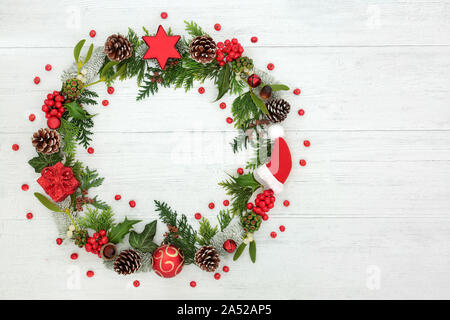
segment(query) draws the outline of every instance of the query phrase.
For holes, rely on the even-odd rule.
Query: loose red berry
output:
[[[226,120],[227,123],[230,124],[234,121],[233,120],[231,117],[227,117]]]
[[[108,106],[109,105],[109,101],[105,99],[105,100],[102,101],[102,105],[104,106]]]
[[[288,200],[285,200],[283,203],[284,206],[287,207],[291,204],[290,203]]]
[[[214,209],[215,205],[212,201],[211,204],[210,202],[208,206],[210,209]]]
[[[29,186],[27,184],[23,184],[21,187],[22,190],[24,191],[28,191],[29,190]]]
[[[129,206],[133,208],[136,206],[136,202],[134,200],[130,200],[132,201],[129,201]]]
[[[300,166],[306,166],[306,161],[303,159],[302,158],[299,162]]]
[[[224,200],[223,203],[224,206],[228,206],[229,204],[229,200]]]
[[[252,38],[251,36],[251,41],[252,43],[256,43],[258,40],[259,39],[255,36],[253,36]]]
[[[18,151],[19,149],[19,145],[17,144],[13,144],[12,147],[13,152],[14,151]]]
[[[78,258],[78,254],[76,253],[72,253],[70,257],[72,260],[76,260]]]
[[[27,219],[29,220],[33,218],[33,213],[30,212],[26,214]]]
[[[199,213],[195,213],[194,217],[195,215],[195,219],[200,220],[202,217],[203,216]]]
[[[244,171],[243,168],[238,168],[237,171],[238,174],[241,175],[245,172]]]
[[[57,245],[61,245],[63,241],[61,238],[57,238],[56,241]]]
[[[40,82],[40,78],[39,77],[35,77],[33,81],[34,81],[35,84],[39,84]]]
[[[267,66],[268,71],[269,70],[273,70],[274,68],[274,64],[273,63],[269,63]]]
[[[94,152],[94,148],[90,147],[87,149],[87,151],[89,154],[93,154]]]
[[[214,278],[217,280],[219,280],[221,276],[220,273],[215,273]]]
[[[268,215],[264,213],[262,217],[263,220],[266,221],[269,219]]]
[[[218,23],[217,22],[214,26],[214,28],[216,31],[220,31],[221,29],[221,25]]]
[[[228,266],[224,266],[223,269],[224,272],[229,272],[229,267]]]
[[[299,109],[298,112],[299,115],[302,116],[306,113],[305,112],[303,109]]]
[[[52,70],[52,66],[49,64],[48,63],[45,67],[46,72],[47,71],[51,71]]]
[[[299,88],[295,88],[297,89],[294,89],[293,93],[296,95],[300,95],[301,91]]]
[[[286,228],[285,227],[284,225],[281,225],[279,228],[281,232],[284,232]]]
[[[220,103],[220,107],[221,109],[225,109],[226,108],[226,104],[227,103],[224,102]]]
[[[272,238],[276,238],[277,237],[277,233],[275,232],[271,232],[270,235]]]
[[[86,272],[87,277],[88,277],[90,278],[94,276],[94,272],[91,270],[90,270]]]
[[[304,140],[303,144],[304,144],[305,147],[309,147],[310,145],[310,141],[308,140]]]
[[[205,90],[204,87],[200,87],[198,90],[199,93],[202,94],[206,91]]]
[[[35,121],[36,117],[34,114],[30,114],[28,118],[30,119],[28,120],[32,122]]]
[[[89,35],[91,38],[92,38],[96,36],[96,31],[94,30],[90,30]]]
[[[246,207],[247,207],[248,210],[251,210],[253,208],[253,204],[251,203],[247,203]]]
[[[136,279],[133,283],[134,288],[135,287],[139,287],[140,286],[140,282],[137,280]]]
[[[117,200],[121,200],[121,195],[117,194],[118,195],[115,195],[114,199],[115,197],[115,200],[119,201]]]
[[[190,286],[194,288],[195,286],[196,288],[196,282],[195,281],[191,281],[190,284]]]
[[[113,94],[115,90],[114,87],[110,86],[110,88],[109,86],[107,90],[108,94]]]
[[[167,19],[168,15],[167,12],[162,12],[161,15],[162,20],[163,19]]]

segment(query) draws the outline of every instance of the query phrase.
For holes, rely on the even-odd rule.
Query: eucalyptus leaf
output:
[[[86,40],[84,39],[83,39],[79,41],[74,48],[74,57],[77,64],[79,61],[79,59],[80,53],[83,47]]]
[[[256,261],[256,244],[254,240],[252,242],[251,240],[249,247],[249,251],[250,257],[252,262],[255,263]]]
[[[140,250],[144,252],[152,252],[158,247],[153,241],[156,232],[157,220],[155,220],[145,226],[144,230],[140,233],[133,231],[130,232],[129,241],[130,245],[135,249]]]
[[[231,87],[230,86],[231,66],[227,63],[220,71],[218,75],[218,79],[217,83],[218,89],[218,95],[215,101],[217,101],[223,97],[229,89]]]
[[[247,245],[247,244],[243,242],[237,249],[233,257],[233,260],[236,261],[242,254]]]
[[[88,52],[83,63],[84,64],[86,64],[90,59],[92,55],[94,46],[92,45],[94,44],[91,44],[88,50]]]
[[[42,194],[37,192],[33,194],[45,207],[54,212],[64,212],[63,210],[48,198]]]
[[[266,106],[264,102],[252,92],[250,92],[251,97],[256,106],[261,109],[261,110],[264,114],[268,115],[269,113]]]
[[[124,221],[112,227],[108,234],[109,241],[115,244],[116,244],[122,241],[125,236],[129,233],[134,224],[135,224],[141,221],[142,220],[130,220],[129,221],[127,217],[125,217]]]
[[[289,90],[289,87],[285,85],[281,84],[273,84],[269,86],[272,88],[272,91],[278,91],[285,90]]]

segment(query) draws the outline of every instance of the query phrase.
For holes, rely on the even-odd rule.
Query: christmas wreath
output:
[[[144,36],[140,37],[130,28],[127,35],[115,34],[108,37],[103,47],[94,48],[93,44],[85,48],[86,40],[81,40],[74,48],[74,64],[62,73],[62,89],[47,94],[42,109],[47,119],[47,127],[39,130],[32,135],[32,143],[38,155],[28,162],[40,176],[37,181],[46,194],[35,193],[36,198],[54,214],[61,236],[56,243],[70,242],[103,259],[106,265],[123,275],[152,270],[161,277],[172,277],[178,274],[185,264],[195,264],[206,272],[216,272],[222,255],[234,254],[233,259],[237,260],[248,247],[251,260],[256,261],[256,242],[254,234],[268,217],[268,212],[274,207],[275,195],[280,193],[292,167],[291,156],[280,125],[290,112],[290,104],[279,95],[290,88],[285,85],[276,83],[269,75],[254,68],[252,59],[244,55],[244,49],[237,39],[216,42],[194,22],[186,22],[187,37],[176,36],[159,25],[156,35],[143,28]],[[90,146],[94,116],[88,106],[97,104],[98,94],[92,89],[95,84],[105,82],[108,93],[113,94],[113,81],[136,78],[139,89],[137,100],[141,100],[157,93],[160,87],[183,88],[187,91],[192,89],[195,81],[202,83],[207,79],[212,80],[217,87],[217,102],[227,93],[237,95],[232,104],[233,119],[228,117],[226,122],[233,123],[239,134],[231,143],[234,154],[245,148],[254,148],[257,155],[246,163],[247,174],[242,168],[220,184],[232,199],[223,201],[226,209],[219,211],[217,227],[199,214],[194,217],[200,221],[198,230],[192,228],[185,214],[179,215],[166,202],[154,201],[160,221],[167,226],[162,243],[154,243],[158,220],[146,224],[141,234],[132,229],[140,220],[125,219],[116,221],[111,207],[96,196],[91,196],[91,189],[100,186],[104,180],[99,173],[76,160],[77,144],[91,153],[95,152]],[[295,89],[293,94],[299,94],[299,89]],[[137,204],[130,201],[131,208]],[[200,86],[199,94],[205,90]],[[221,108],[227,106],[222,101]],[[74,260],[78,254],[72,254]]]

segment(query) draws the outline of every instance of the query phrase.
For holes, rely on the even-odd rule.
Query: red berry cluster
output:
[[[101,230],[98,232],[94,233],[92,237],[89,237],[85,246],[85,250],[94,254],[96,254],[100,257],[101,257],[100,252],[101,247],[109,242],[109,240],[107,236],[106,237],[106,232],[105,230]]]
[[[226,62],[231,62],[241,57],[241,56],[244,51],[244,50],[241,44],[240,44],[236,38],[234,38],[230,41],[231,40],[226,40],[223,42],[218,42],[217,44],[218,50],[216,55],[216,59],[219,63],[220,66],[224,66]]]
[[[269,212],[274,206],[274,205],[276,198],[275,198],[273,190],[269,189],[270,190],[266,190],[263,192],[258,194],[255,200],[255,204],[251,203],[251,202],[247,204],[247,209],[251,210],[255,213],[259,215],[264,219],[262,220],[267,220],[268,218],[267,212]]]
[[[65,100],[64,96],[63,96],[57,91],[53,91],[53,93],[51,93],[47,94],[47,99],[44,100],[44,104],[42,107],[42,111],[46,113],[45,117],[48,119],[53,116],[54,117],[61,118],[65,110],[63,103]]]

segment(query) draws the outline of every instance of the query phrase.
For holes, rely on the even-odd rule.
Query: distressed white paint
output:
[[[193,4],[182,1],[31,1],[3,0],[0,9],[0,202],[0,298],[216,298],[450,298],[450,214],[450,113],[449,109],[450,57],[450,1],[236,1],[236,5],[203,0]],[[175,279],[163,280],[151,273],[121,278],[103,267],[97,258],[82,252],[76,262],[68,256],[77,249],[70,245],[55,246],[56,229],[48,212],[33,199],[32,192],[38,191],[37,176],[25,162],[34,154],[29,142],[30,135],[44,122],[40,107],[46,93],[59,87],[59,74],[71,61],[71,47],[92,28],[98,31],[94,43],[100,46],[108,34],[119,31],[125,32],[128,26],[154,28],[161,23],[183,34],[183,20],[195,20],[217,39],[238,37],[261,69],[270,61],[276,65],[273,76],[293,87],[301,87],[301,96],[288,95],[294,109],[285,124],[294,159],[292,175],[269,220],[257,235],[258,261],[253,266],[246,254],[237,263],[224,259],[231,271],[219,281],[190,265]],[[102,97],[111,100],[108,108],[98,107],[94,140],[95,154],[91,156],[81,149],[79,157],[106,177],[106,184],[97,190],[99,195],[112,203],[117,215],[149,220],[155,218],[153,199],[163,200],[190,217],[198,210],[208,217],[216,214],[226,196],[216,183],[236,169],[248,155],[232,157],[228,144],[234,132],[225,121],[231,110],[220,110],[213,101],[214,89],[208,82],[205,95],[168,89],[142,102],[135,102],[136,86],[132,81],[115,84],[116,94],[109,96],[101,86],[96,88]],[[273,241],[268,235],[283,223],[288,230]],[[30,191],[25,193],[20,190],[21,183],[30,183]],[[31,111],[38,116],[33,124],[26,119]],[[309,162],[304,169],[296,164],[302,157]],[[124,199],[117,203],[112,200],[115,193],[121,193]],[[97,274],[91,280],[84,275],[90,268]],[[160,11],[168,11],[169,18],[163,21],[159,18]],[[37,87],[31,80],[36,74],[43,80]],[[213,212],[206,208],[210,200],[218,204]],[[133,210],[127,206],[129,198],[138,201]],[[141,280],[140,289],[130,286],[133,279]],[[29,210],[36,216],[31,222],[24,218]],[[53,72],[44,72],[45,63],[53,64]],[[13,143],[20,143],[20,152],[10,150]],[[214,32],[213,24],[222,23],[222,31]],[[301,107],[307,111],[303,118],[295,113]],[[286,208],[281,205],[283,199],[290,199],[291,206]],[[249,42],[254,34],[261,39],[255,45]],[[301,145],[308,138],[313,146],[307,149]],[[188,287],[191,280],[198,281],[195,289]]]

